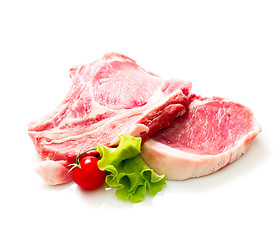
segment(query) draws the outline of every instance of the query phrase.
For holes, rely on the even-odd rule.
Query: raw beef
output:
[[[240,104],[224,99],[216,97],[212,98],[204,98],[193,96],[192,101],[187,112],[182,116],[176,119],[170,127],[161,130],[155,134],[143,145],[141,155],[145,162],[159,174],[166,174],[166,179],[171,180],[182,180],[207,175],[220,169],[239,158],[247,149],[250,143],[260,132],[261,128],[254,118],[253,114],[250,109]]]
[[[73,163],[77,155],[82,151],[88,150],[97,144],[114,145],[118,143],[118,135],[125,134],[142,137],[143,141],[147,140],[150,136],[159,130],[170,125],[175,118],[184,114],[188,105],[187,95],[192,83],[179,80],[165,81],[156,75],[141,68],[131,59],[121,54],[111,53],[103,56],[103,58],[90,64],[75,67],[71,69],[70,76],[73,82],[70,90],[64,101],[59,105],[53,113],[38,121],[30,124],[28,132],[41,156],[41,161],[36,170],[46,182],[53,185],[65,183],[72,180],[72,174],[68,172],[68,164]]]

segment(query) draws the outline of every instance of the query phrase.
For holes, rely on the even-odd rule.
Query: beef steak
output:
[[[70,76],[73,82],[70,90],[63,102],[49,115],[29,125],[28,132],[41,156],[41,161],[36,170],[46,182],[53,185],[65,183],[72,180],[72,174],[68,172],[68,164],[73,163],[80,152],[90,149],[93,145],[102,144],[109,146],[117,144],[119,134],[128,134],[134,136],[141,136],[144,141],[157,131],[170,125],[175,118],[184,114],[188,105],[187,95],[192,83],[179,80],[166,81],[154,74],[146,71],[137,65],[135,61],[123,55],[115,53],[105,54],[101,59],[92,63],[75,67],[70,70]]]
[[[166,174],[166,179],[171,180],[182,180],[190,178],[203,176],[214,172],[220,169],[239,158],[247,149],[250,143],[260,132],[261,128],[255,119],[250,109],[240,104],[224,99],[218,97],[208,98],[204,98],[193,96],[187,112],[182,116],[176,119],[170,127],[161,130],[155,134],[143,145],[141,155],[145,162],[159,174]]]

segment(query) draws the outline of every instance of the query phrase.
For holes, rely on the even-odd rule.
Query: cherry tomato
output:
[[[105,179],[105,172],[100,170],[98,167],[97,162],[99,159],[93,156],[85,156],[87,157],[82,157],[79,162],[80,163],[80,167],[76,166],[73,170],[73,179],[76,184],[83,189],[87,190],[91,190],[96,189],[102,185]]]

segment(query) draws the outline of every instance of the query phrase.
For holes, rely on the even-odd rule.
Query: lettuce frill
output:
[[[141,152],[141,138],[137,138],[127,135],[119,135],[120,140],[118,148],[112,148],[101,145],[96,146],[101,158],[98,162],[98,167],[102,170],[107,172],[105,182],[111,187],[117,187],[116,195],[118,199],[125,200],[131,199],[129,200],[134,203],[143,201],[147,192],[152,196],[156,195],[166,184],[165,179],[165,175],[158,175],[146,165],[139,155]]]

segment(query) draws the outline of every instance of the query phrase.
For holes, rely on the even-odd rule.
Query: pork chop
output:
[[[217,97],[209,98],[204,98],[193,96],[192,101],[187,112],[182,116],[176,119],[170,127],[161,130],[155,134],[143,145],[141,156],[146,163],[159,174],[166,174],[166,179],[171,180],[182,180],[207,175],[220,169],[239,158],[247,149],[251,141],[261,132],[261,128],[250,109],[238,103],[225,99]]]
[[[49,115],[29,125],[28,132],[41,156],[42,161],[38,164],[37,171],[46,182],[53,185],[65,183],[72,180],[72,172],[68,173],[68,165],[74,162],[78,154],[93,147],[93,145],[102,144],[109,146],[116,145],[120,134],[125,134],[137,137],[142,137],[143,142],[159,130],[170,125],[175,118],[184,114],[188,105],[188,99],[187,95],[192,83],[179,80],[166,81],[154,74],[146,71],[137,65],[135,61],[123,55],[115,53],[105,54],[101,59],[89,64],[74,67],[69,71],[73,82],[71,88],[64,101]]]

